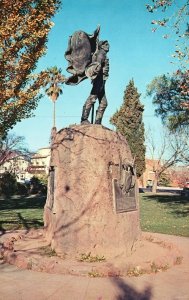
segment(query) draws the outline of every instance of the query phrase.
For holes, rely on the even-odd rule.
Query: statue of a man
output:
[[[67,52],[66,50],[65,57],[69,63],[67,71],[73,75],[67,79],[65,83],[69,85],[74,85],[78,84],[87,77],[91,79],[93,86],[90,95],[83,106],[83,110],[81,119],[81,123],[84,124],[89,123],[88,118],[91,109],[97,98],[99,101],[99,106],[97,110],[95,122],[97,124],[101,124],[102,118],[105,110],[107,106],[107,101],[105,93],[105,83],[108,77],[109,71],[109,61],[106,55],[109,50],[109,45],[108,41],[99,41],[99,35],[100,29],[99,25],[92,35],[90,35],[82,31],[77,31],[70,37]]]
[[[98,48],[96,52],[94,54],[92,58],[92,64],[87,67],[85,72],[87,76],[88,77],[92,79],[92,82],[93,86],[89,96],[84,105],[82,114],[81,121],[82,124],[89,123],[88,118],[91,109],[97,98],[98,98],[99,104],[97,111],[95,120],[95,124],[101,124],[102,118],[105,110],[107,106],[107,101],[105,93],[105,83],[108,77],[109,73],[109,60],[106,55],[109,50],[109,45],[108,41],[100,41],[98,44]]]

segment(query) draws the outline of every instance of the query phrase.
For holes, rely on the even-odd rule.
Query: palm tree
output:
[[[47,69],[48,75],[47,79],[45,81],[44,85],[48,87],[46,89],[45,91],[47,95],[48,96],[49,96],[53,103],[53,127],[55,127],[56,110],[55,107],[56,100],[58,99],[59,95],[63,93],[61,86],[65,81],[65,76],[61,73],[62,71],[59,67],[59,69],[55,66]]]

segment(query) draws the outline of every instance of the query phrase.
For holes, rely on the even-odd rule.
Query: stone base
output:
[[[182,253],[178,247],[174,243],[170,243],[165,235],[160,235],[152,233],[144,233],[136,244],[135,252],[130,257],[117,257],[112,259],[108,259],[105,257],[93,256],[89,253],[86,255],[79,255],[69,259],[63,259],[57,256],[55,252],[51,250],[43,235],[43,230],[32,230],[29,232],[11,232],[3,237],[4,241],[0,249],[0,256],[3,262],[15,265],[22,269],[29,269],[35,271],[58,274],[97,277],[138,276],[145,274],[156,273],[165,271],[174,266],[182,263],[183,258]]]
[[[129,181],[133,181],[134,175],[127,178],[125,174],[132,174],[124,170],[128,163],[132,166],[132,156],[127,142],[123,136],[99,125],[81,125],[63,129],[54,136],[52,144],[51,161],[50,166],[48,188],[48,195],[45,207],[44,217],[46,232],[46,237],[51,244],[52,248],[59,254],[69,257],[74,257],[82,253],[92,253],[92,255],[104,255],[107,259],[121,255],[130,255],[135,242],[140,235],[138,199],[138,190],[136,182],[129,183]],[[119,200],[119,208],[123,201],[130,201],[132,196],[132,204],[131,209],[127,209],[128,205],[123,206],[123,210],[116,211],[117,203]],[[113,190],[113,181],[117,180],[121,196],[121,200],[115,197]],[[129,184],[131,188],[127,190]]]

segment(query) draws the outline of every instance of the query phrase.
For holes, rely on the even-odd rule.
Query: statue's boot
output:
[[[95,120],[95,124],[101,124],[102,120],[102,119],[104,112],[99,112],[97,109],[96,119]]]
[[[97,111],[95,120],[95,124],[101,124],[104,113],[107,106],[107,101],[105,98],[105,101],[101,101],[101,102],[99,106]]]
[[[91,108],[86,109],[86,105],[84,105],[83,108],[81,120],[81,124],[90,124],[90,121],[89,123],[88,119],[90,113],[90,110]]]
[[[84,105],[83,108],[81,120],[82,125],[83,124],[88,124],[86,123],[90,124],[90,121],[89,123],[88,119],[92,105],[95,103],[97,97],[94,95],[90,95]]]

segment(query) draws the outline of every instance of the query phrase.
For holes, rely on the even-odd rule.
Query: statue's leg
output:
[[[101,124],[103,115],[106,108],[108,104],[105,93],[104,91],[103,94],[102,94],[98,97],[99,99],[99,106],[97,110],[95,122],[95,124]]]
[[[98,95],[95,95],[91,94],[86,101],[83,107],[82,115],[81,119],[81,123],[91,123],[88,120],[88,119],[90,112],[91,109],[93,104],[96,102],[97,96]]]

